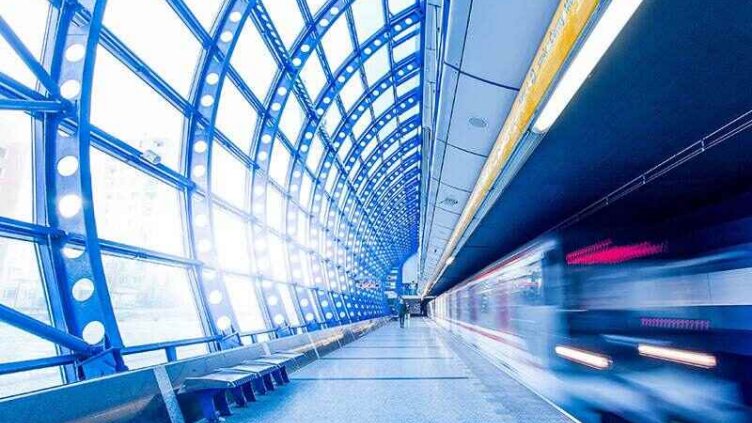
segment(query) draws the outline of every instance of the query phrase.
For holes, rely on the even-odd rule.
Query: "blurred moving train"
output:
[[[428,306],[430,315],[442,326],[472,344],[526,385],[584,422],[751,422],[752,390],[752,218],[738,217],[749,212],[749,197],[739,202],[641,230],[629,230],[613,237],[603,237],[603,231],[571,230],[535,240],[436,298]]]

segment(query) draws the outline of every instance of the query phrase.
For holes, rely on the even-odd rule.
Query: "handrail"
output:
[[[19,361],[4,363],[0,363],[0,375],[40,369],[57,366],[72,364],[76,361],[77,356],[72,354],[68,354],[64,355],[48,357]]]

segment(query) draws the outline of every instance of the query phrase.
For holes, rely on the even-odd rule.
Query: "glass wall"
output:
[[[243,343],[287,334],[276,330],[284,325],[293,333],[375,317],[385,313],[382,285],[388,271],[417,250],[417,196],[407,195],[419,188],[422,12],[417,0],[269,0],[244,2],[227,0],[110,0],[87,11],[70,1],[13,0],[0,2],[0,14],[12,31],[0,33],[0,64],[0,304],[103,349],[121,349],[128,367],[137,368],[227,348],[220,339],[235,333]],[[0,375],[0,397],[74,381],[71,351],[0,320],[0,361],[16,369]],[[102,18],[101,32],[82,35],[99,43],[87,50],[74,21]],[[27,360],[41,360],[44,368],[28,371]]]

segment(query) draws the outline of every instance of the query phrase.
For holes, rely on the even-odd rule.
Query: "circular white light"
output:
[[[235,23],[239,22],[242,16],[242,13],[238,11],[233,11],[229,16],[230,21]]]
[[[310,51],[311,47],[307,44],[304,44],[300,47],[302,52],[306,53]]]
[[[207,84],[212,85],[214,85],[218,83],[219,79],[219,74],[215,72],[210,72],[212,73],[207,74],[206,79]]]
[[[277,297],[272,295],[267,298],[267,304],[271,306],[274,306],[278,304],[278,299]]]
[[[274,316],[273,320],[275,324],[280,325],[285,322],[285,317],[280,314],[278,314]]]
[[[63,255],[67,258],[72,259],[76,259],[83,255],[84,251],[83,249],[76,247],[64,247],[62,250]]]
[[[81,85],[79,81],[73,79],[65,81],[61,84],[60,89],[60,94],[66,99],[70,100],[78,96],[81,90]]]
[[[329,25],[329,20],[327,19],[321,19],[319,22],[321,26],[325,27]]]
[[[101,322],[97,321],[92,321],[87,324],[84,328],[82,332],[82,337],[87,343],[91,345],[95,345],[101,342],[105,335],[105,330],[104,326]]]
[[[79,163],[78,159],[74,156],[69,155],[62,158],[58,161],[57,165],[57,169],[58,173],[62,176],[70,176],[74,174],[78,169]]]
[[[339,316],[343,318],[345,317],[345,313],[344,312],[340,312],[339,315]]]
[[[195,152],[200,154],[206,152],[208,148],[208,144],[207,142],[203,140],[199,140],[194,143],[194,148],[193,146],[194,152]]]
[[[227,316],[222,316],[217,319],[216,324],[218,328],[222,331],[229,330],[232,324],[232,323],[229,317]]]
[[[225,31],[221,34],[220,39],[221,41],[226,43],[231,41],[233,37],[233,36],[232,32],[228,31]]]
[[[58,210],[61,215],[66,218],[69,218],[74,216],[80,211],[82,204],[81,198],[75,194],[68,194],[59,199],[58,206]]]
[[[219,304],[222,302],[223,298],[222,292],[218,290],[214,290],[210,292],[209,297],[209,302],[212,304]]]
[[[271,135],[267,134],[264,134],[261,138],[262,143],[266,144],[270,143],[272,139]]]
[[[90,279],[86,278],[82,278],[75,282],[72,288],[72,295],[76,301],[82,302],[87,300],[93,295],[94,291],[94,284]]]
[[[214,97],[211,95],[207,94],[207,95],[202,96],[200,102],[203,107],[209,107],[213,105],[214,103]]]
[[[292,60],[292,64],[297,67],[298,66],[300,66],[302,62],[301,59],[296,57]]]
[[[325,315],[325,316],[327,319],[331,319],[333,318],[333,314],[331,312],[327,312]]]
[[[309,305],[309,301],[307,299],[303,298],[302,300],[301,298],[300,305],[303,307],[307,307]]]
[[[203,177],[206,173],[206,167],[203,165],[197,165],[193,167],[192,172],[195,177]]]
[[[86,51],[85,46],[82,44],[77,43],[69,46],[65,51],[65,58],[67,61],[75,63],[83,59],[85,55]]]
[[[311,313],[306,313],[305,318],[308,321],[312,321],[314,319],[314,315]]]
[[[321,306],[324,307],[328,307],[329,304],[327,300],[325,300],[321,302]]]

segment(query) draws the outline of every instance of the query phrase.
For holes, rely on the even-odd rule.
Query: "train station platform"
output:
[[[572,420],[497,368],[476,352],[453,338],[429,320],[415,318],[402,330],[396,322],[387,324],[368,335],[315,361],[291,375],[292,382],[283,389],[262,397],[250,407],[234,409],[234,415],[226,419],[228,423],[296,421],[317,422],[439,422],[567,422]]]

